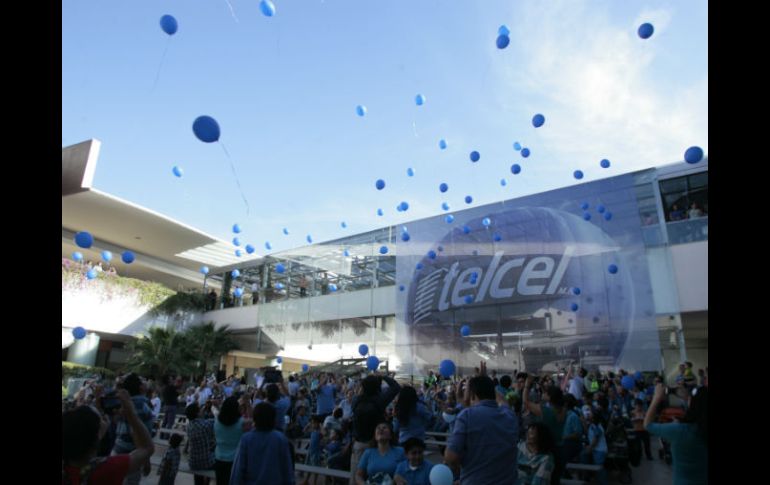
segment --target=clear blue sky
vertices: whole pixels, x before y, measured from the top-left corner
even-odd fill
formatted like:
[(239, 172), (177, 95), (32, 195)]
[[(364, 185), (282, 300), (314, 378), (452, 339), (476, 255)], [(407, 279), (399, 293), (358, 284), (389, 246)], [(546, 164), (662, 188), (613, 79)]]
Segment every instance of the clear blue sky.
[[(571, 175), (578, 167), (586, 173), (584, 181), (682, 160), (685, 149), (695, 144), (708, 151), (708, 4), (704, 1), (453, 1), (275, 0), (276, 16), (263, 17), (255, 0), (226, 0), (186, 0), (111, 2), (92, 0), (65, 0), (62, 5), (62, 146), (96, 138), (103, 142), (94, 187), (155, 210), (229, 241), (233, 222), (243, 226), (242, 241), (253, 243), (262, 253), (268, 239), (276, 251), (303, 245), (306, 233), (321, 241), (444, 212), (440, 204), (446, 200), (453, 209), (465, 208), (464, 195), (472, 195), (477, 205), (578, 183)], [(248, 217), (222, 146), (201, 143), (192, 133), (193, 119), (204, 114), (219, 120), (222, 142), (231, 156), (251, 207)], [(169, 38), (158, 23), (163, 14), (175, 15), (180, 30)], [(510, 45), (502, 51), (494, 45), (501, 24), (510, 28)], [(644, 41), (635, 33), (642, 22), (654, 23), (655, 35)], [(533, 154), (525, 160), (511, 146), (517, 140)], [(535, 130), (530, 121), (535, 113), (545, 114), (546, 124)], [(411, 205), (405, 214), (394, 211), (402, 199)], [(182, 179), (171, 175), (174, 164), (185, 169)], [(369, 110), (363, 119), (354, 112), (359, 103)], [(478, 164), (468, 160), (472, 149), (482, 154)], [(373, 187), (380, 177), (388, 184), (382, 192)], [(418, 92), (426, 97), (425, 106), (414, 105)], [(610, 170), (598, 167), (602, 158), (612, 160)], [(517, 162), (523, 171), (514, 177), (509, 170)], [(443, 137), (450, 146), (442, 152), (437, 143)], [(442, 181), (450, 186), (446, 195), (437, 190)], [(292, 235), (282, 236), (281, 227), (288, 227)], [(411, 178), (405, 174), (409, 166), (417, 173)], [(380, 206), (386, 216), (375, 216)]]

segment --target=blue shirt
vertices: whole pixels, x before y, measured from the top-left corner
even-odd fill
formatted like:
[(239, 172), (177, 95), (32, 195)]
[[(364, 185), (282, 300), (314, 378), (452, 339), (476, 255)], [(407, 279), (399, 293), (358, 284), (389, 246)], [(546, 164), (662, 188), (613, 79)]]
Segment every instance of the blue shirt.
[(577, 434), (578, 438), (579, 441), (583, 434), (583, 427), (580, 419), (578, 415), (573, 411), (567, 411), (567, 415), (563, 432), (563, 438), (569, 435)]
[(215, 454), (216, 461), (231, 462), (235, 459), (235, 454), (243, 432), (243, 418), (239, 418), (237, 422), (232, 425), (228, 426), (223, 425), (217, 418), (214, 422), (214, 431), (216, 443)]
[(398, 464), (406, 459), (403, 448), (399, 447), (392, 447), (385, 455), (381, 455), (378, 448), (367, 448), (359, 461), (358, 468), (365, 470), (367, 479), (378, 473), (387, 473), (392, 478), (394, 475)]
[(317, 414), (320, 415), (329, 414), (333, 412), (334, 408), (334, 404), (335, 386), (332, 384), (326, 384), (318, 389), (317, 400)]
[(416, 405), (416, 409), (410, 413), (408, 424), (399, 423), (399, 443), (403, 443), (410, 438), (417, 438), (424, 441), (426, 429), (432, 416), (430, 412), (427, 408), (424, 403), (418, 401)]
[(284, 430), (285, 424), (285, 417), (288, 410), (291, 404), (289, 397), (282, 397), (274, 403), (267, 402), (274, 406), (276, 409), (276, 429), (280, 430)]
[[(130, 427), (125, 419), (121, 419), (118, 423), (116, 430), (116, 439), (114, 447), (114, 451), (119, 454), (129, 453), (135, 449), (135, 446), (131, 432)], [(139, 395), (131, 396), (131, 401), (133, 402), (137, 415), (152, 435), (154, 425), (152, 411), (148, 404), (149, 400), (145, 396)]]
[(310, 435), (309, 454), (316, 455), (320, 455), (321, 447), (321, 434), (319, 431), (313, 430)]
[(673, 466), (673, 485), (704, 485), (708, 483), (708, 449), (701, 438), (697, 437), (697, 425), (685, 423), (652, 423), (647, 426), (647, 432), (662, 437), (671, 443), (671, 447)]
[(429, 477), (433, 464), (426, 460), (415, 470), (411, 470), (408, 459), (399, 463), (397, 466), (395, 474), (400, 476), (405, 479), (408, 485), (431, 485), (430, 482)]
[(254, 430), (243, 435), (233, 464), (230, 482), (231, 485), (295, 485), (294, 472), (287, 438), (279, 431), (264, 432)]
[(448, 448), (460, 456), (462, 468), (460, 478), (461, 485), (516, 484), (518, 476), (517, 462), (518, 458), (518, 422), (512, 411), (506, 407), (499, 407), (494, 400), (484, 400), (476, 405), (461, 411), (454, 423), (453, 433), (448, 439)]

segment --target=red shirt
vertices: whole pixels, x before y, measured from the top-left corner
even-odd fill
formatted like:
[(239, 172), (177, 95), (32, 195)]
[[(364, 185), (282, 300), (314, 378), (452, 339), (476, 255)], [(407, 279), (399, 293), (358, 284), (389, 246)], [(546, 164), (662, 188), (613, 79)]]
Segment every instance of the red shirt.
[[(130, 458), (129, 454), (122, 454), (109, 457), (92, 471), (88, 480), (88, 485), (122, 485), (124, 479), (129, 470)], [(72, 485), (80, 485), (80, 469), (72, 466), (66, 466), (65, 470)]]

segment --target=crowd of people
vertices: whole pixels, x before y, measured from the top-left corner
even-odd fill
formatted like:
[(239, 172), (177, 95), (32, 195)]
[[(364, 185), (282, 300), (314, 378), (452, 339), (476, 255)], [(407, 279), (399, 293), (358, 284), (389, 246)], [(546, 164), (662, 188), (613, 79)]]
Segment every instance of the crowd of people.
[[(633, 464), (635, 453), (652, 461), (651, 437), (662, 439), (664, 456), (672, 461), (674, 484), (707, 483), (707, 424), (708, 368), (695, 375), (690, 363), (682, 364), (672, 387), (665, 386), (663, 376), (625, 373), (595, 373), (572, 365), (561, 374), (535, 376), (521, 371), (499, 377), (482, 363), (472, 377), (447, 380), (431, 372), (422, 382), (397, 382), (392, 374), (364, 373), (351, 377), (322, 373), (291, 374), (286, 381), (274, 374), (257, 380), (257, 387), (233, 376), (220, 382), (210, 377), (192, 385), (171, 377), (155, 383), (130, 373), (117, 383), (117, 394), (96, 382), (86, 382), (62, 417), (62, 483), (136, 483), (151, 472), (149, 459), (154, 450), (152, 435), (169, 442), (156, 473), (160, 484), (173, 484), (182, 459), (183, 435), (172, 431), (178, 414), (186, 415), (186, 452), (190, 471), (214, 470), (217, 484), (288, 484), (297, 481), (294, 465), (299, 459), (308, 465), (351, 471), (350, 484), (428, 485), (431, 468), (441, 462), (450, 468), (457, 484), (550, 484), (570, 477), (569, 462), (601, 465), (595, 480), (607, 484), (609, 462), (620, 454), (614, 446), (623, 446)], [(440, 454), (425, 456), (426, 440), (438, 445)], [(314, 483), (318, 477), (307, 474), (298, 479), (304, 484)], [(195, 475), (195, 485), (209, 483), (205, 475)], [(302, 454), (296, 452), (303, 442), (309, 444)]]

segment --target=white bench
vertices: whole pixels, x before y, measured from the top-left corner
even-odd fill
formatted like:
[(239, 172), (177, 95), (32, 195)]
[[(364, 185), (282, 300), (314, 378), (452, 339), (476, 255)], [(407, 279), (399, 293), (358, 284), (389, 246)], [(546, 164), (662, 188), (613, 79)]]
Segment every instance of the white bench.
[(343, 470), (340, 470), (322, 467), (313, 466), (302, 464), (294, 464), (295, 471), (299, 471), (307, 473), (338, 478), (347, 479), (349, 480), (351, 477), (351, 472)]
[(427, 435), (439, 437), (447, 437), (451, 436), (451, 433), (445, 432), (427, 431), (426, 434)]
[(597, 472), (603, 469), (603, 465), (584, 464), (574, 463), (566, 463), (566, 468), (570, 470), (588, 471), (593, 472)]

